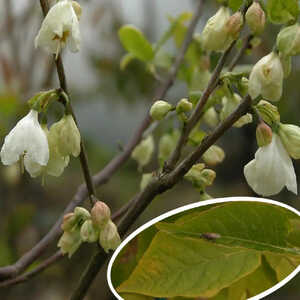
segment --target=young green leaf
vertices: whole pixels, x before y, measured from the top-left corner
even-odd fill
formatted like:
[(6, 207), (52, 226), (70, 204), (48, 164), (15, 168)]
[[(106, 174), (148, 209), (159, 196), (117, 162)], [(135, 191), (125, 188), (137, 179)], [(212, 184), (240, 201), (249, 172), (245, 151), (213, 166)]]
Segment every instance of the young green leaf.
[(119, 292), (142, 294), (155, 297), (174, 297), (178, 296), (189, 297), (212, 297), (224, 288), (229, 286), (234, 282), (242, 278), (256, 269), (260, 264), (260, 255), (256, 251), (235, 247), (231, 248), (215, 244), (211, 242), (199, 239), (186, 239), (162, 232), (159, 232), (155, 237), (136, 268), (131, 275), (129, 279), (122, 283), (118, 289)]
[(141, 60), (146, 62), (151, 61), (154, 57), (155, 54), (153, 49), (152, 46), (139, 29), (132, 25), (124, 25), (119, 31), (119, 37), (122, 44), (127, 51), (131, 53), (137, 58)]

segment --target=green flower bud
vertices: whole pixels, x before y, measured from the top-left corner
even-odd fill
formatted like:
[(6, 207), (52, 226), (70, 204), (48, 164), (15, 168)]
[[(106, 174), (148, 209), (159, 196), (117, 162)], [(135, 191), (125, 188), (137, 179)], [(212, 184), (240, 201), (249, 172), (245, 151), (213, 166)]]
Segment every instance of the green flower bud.
[(203, 155), (202, 157), (206, 164), (214, 166), (220, 163), (224, 160), (225, 156), (225, 153), (222, 148), (216, 145), (212, 145)]
[(216, 127), (218, 125), (219, 121), (218, 115), (214, 107), (211, 107), (205, 112), (203, 116), (203, 120), (208, 126), (212, 127)]
[(239, 119), (239, 120), (234, 123), (233, 126), (233, 127), (240, 128), (247, 124), (252, 123), (253, 119), (252, 114), (248, 113), (246, 114), (240, 118)]
[(201, 171), (201, 177), (199, 179), (199, 184), (204, 187), (212, 185), (216, 177), (216, 172), (210, 169), (203, 169), (205, 170)]
[[(238, 94), (234, 93), (232, 97), (228, 97), (224, 96), (222, 99), (222, 105), (223, 105), (222, 109), (220, 113), (220, 118), (222, 121), (226, 119), (231, 113), (233, 113), (242, 100), (242, 99)], [(248, 113), (243, 116), (237, 121), (235, 122), (233, 126), (239, 128), (247, 124), (252, 122), (252, 115)]]
[(264, 12), (259, 3), (257, 2), (253, 2), (251, 6), (248, 9), (245, 16), (247, 25), (248, 25), (252, 32), (257, 35), (261, 34), (264, 30), (266, 21), (266, 17)]
[(201, 36), (201, 40), (203, 48), (208, 51), (212, 51), (223, 52), (229, 47), (233, 40), (232, 36), (228, 32), (228, 26), (229, 28), (233, 25), (229, 25), (234, 22), (230, 21), (230, 12), (229, 8), (222, 6), (215, 15), (210, 18), (204, 28)]
[(234, 13), (229, 19), (226, 24), (226, 28), (229, 35), (231, 36), (232, 40), (232, 41), (238, 38), (244, 22), (243, 19), (242, 13), (238, 11), (239, 12)]
[(280, 121), (280, 115), (277, 107), (273, 105), (267, 101), (263, 100), (261, 100), (256, 106), (256, 108), (258, 111), (263, 120), (270, 125), (273, 123), (281, 122)]
[(300, 26), (297, 22), (296, 24), (286, 27), (280, 31), (277, 37), (277, 47), (280, 52), (285, 56), (291, 56), (300, 54)]
[(280, 60), (282, 65), (284, 76), (284, 78), (286, 78), (290, 75), (292, 68), (292, 61), (291, 56), (285, 56), (281, 54), (280, 55)]
[(159, 121), (165, 118), (165, 117), (171, 109), (172, 111), (172, 105), (167, 102), (162, 100), (157, 100), (152, 106), (150, 110), (150, 114), (153, 120)]
[(97, 201), (94, 205), (91, 211), (91, 218), (94, 224), (100, 229), (110, 220), (111, 216), (111, 211), (109, 207), (103, 202), (101, 201)]
[(82, 207), (77, 207), (74, 209), (74, 213), (76, 217), (80, 220), (83, 220), (84, 221), (91, 218), (91, 216), (89, 212), (89, 211)]
[(82, 241), (92, 243), (97, 241), (99, 237), (99, 229), (93, 224), (92, 220), (86, 220), (81, 227), (80, 232), (81, 239)]
[(49, 159), (48, 163), (46, 167), (43, 167), (43, 173), (46, 174), (57, 177), (61, 176), (61, 175), (66, 167), (68, 166), (69, 162), (69, 156), (62, 156), (59, 150), (58, 146), (56, 133), (52, 130), (49, 131), (47, 128), (43, 128), (46, 134), (48, 140), (49, 150)]
[(61, 225), (61, 229), (64, 231), (70, 231), (76, 228), (76, 226), (78, 222), (78, 217), (73, 213), (69, 213), (65, 215), (64, 214), (63, 220)]
[(262, 122), (257, 126), (256, 131), (256, 137), (258, 146), (261, 147), (266, 146), (271, 143), (272, 139), (272, 131), (271, 129), (266, 123)]
[(81, 140), (79, 131), (72, 116), (69, 114), (67, 114), (58, 122), (55, 123), (51, 126), (50, 131), (55, 137), (57, 145), (58, 150), (61, 155), (65, 157), (72, 154), (75, 158), (79, 155), (81, 150), (80, 142)]
[(104, 227), (101, 231), (100, 234), (99, 243), (108, 254), (109, 250), (114, 250), (120, 245), (121, 241), (116, 225), (111, 221), (109, 221)]
[(250, 75), (249, 80), (249, 95), (254, 99), (260, 95), (270, 101), (277, 101), (281, 98), (283, 86), (283, 82), (284, 74), (280, 59), (278, 55), (274, 52), (273, 52), (259, 60), (253, 68)]
[(221, 121), (225, 120), (236, 108), (238, 106), (242, 99), (239, 95), (235, 93), (235, 94), (232, 95), (232, 97), (228, 97), (224, 96), (222, 99), (222, 108), (220, 113), (220, 117)]
[(61, 237), (58, 243), (58, 246), (61, 250), (63, 254), (64, 254), (68, 253), (68, 257), (71, 258), (71, 257), (77, 250), (80, 246), (82, 242), (79, 230), (76, 230), (72, 231), (65, 231)]
[(149, 135), (148, 137), (140, 142), (133, 151), (131, 157), (138, 162), (139, 166), (142, 167), (146, 165), (150, 162), (154, 149), (154, 141), (152, 135)]
[(161, 165), (168, 159), (175, 148), (180, 135), (179, 131), (176, 130), (171, 133), (168, 133), (162, 136), (159, 142), (158, 158)]
[(300, 127), (290, 124), (280, 124), (279, 126), (279, 130), (278, 132), (281, 140), (290, 156), (295, 159), (300, 159)]
[(153, 178), (153, 174), (151, 173), (146, 173), (142, 175), (142, 178), (140, 184), (140, 189), (141, 191), (145, 189), (147, 185), (151, 182)]
[(176, 107), (176, 112), (179, 113), (188, 112), (192, 110), (193, 106), (191, 102), (189, 102), (189, 100), (185, 98), (184, 98), (182, 99), (178, 102), (178, 103)]
[(195, 184), (196, 183), (198, 182), (200, 177), (201, 177), (201, 173), (204, 168), (205, 168), (205, 164), (201, 163), (199, 163), (194, 165), (193, 165), (191, 169), (185, 174), (184, 178), (189, 181), (190, 181)]

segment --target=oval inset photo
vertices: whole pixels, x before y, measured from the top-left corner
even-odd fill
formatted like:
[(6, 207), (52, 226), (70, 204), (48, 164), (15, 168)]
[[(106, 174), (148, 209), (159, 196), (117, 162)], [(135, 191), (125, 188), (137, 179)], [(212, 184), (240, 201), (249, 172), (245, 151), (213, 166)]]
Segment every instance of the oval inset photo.
[(284, 204), (271, 200), (253, 198), (240, 197), (209, 200), (176, 209), (150, 221), (127, 237), (114, 254), (110, 262), (107, 275), (109, 284), (117, 299), (134, 300), (171, 299), (239, 300), (250, 299), (261, 299), (278, 289), (294, 277), (300, 270), (300, 216), (298, 211)]

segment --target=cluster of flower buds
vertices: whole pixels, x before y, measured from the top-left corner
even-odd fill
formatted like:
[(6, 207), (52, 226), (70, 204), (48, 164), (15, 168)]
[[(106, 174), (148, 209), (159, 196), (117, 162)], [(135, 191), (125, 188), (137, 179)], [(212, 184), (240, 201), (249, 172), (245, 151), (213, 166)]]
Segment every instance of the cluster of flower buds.
[(208, 51), (213, 51), (222, 52), (228, 49), (230, 45), (238, 36), (242, 28), (243, 24), (243, 17), (240, 11), (230, 16), (230, 12), (229, 7), (221, 6), (215, 15), (210, 18), (205, 26), (201, 35), (201, 40), (203, 48)]
[(83, 224), (90, 219), (90, 214), (85, 208), (81, 207), (76, 207), (72, 213), (69, 213), (64, 216), (63, 221), (61, 227), (63, 231), (63, 234), (60, 239), (58, 243), (58, 247), (60, 247), (63, 254), (68, 253), (69, 258), (75, 253), (80, 246), (83, 241), (81, 235), (81, 228)]
[(196, 187), (202, 189), (200, 190), (205, 190), (206, 187), (212, 185), (215, 179), (216, 175), (215, 171), (208, 169), (205, 168), (205, 164), (201, 163), (200, 163), (193, 165), (191, 169), (187, 172), (185, 176), (184, 176), (186, 180), (190, 181)]
[(80, 48), (80, 39), (79, 20), (82, 12), (80, 5), (76, 1), (66, 0), (59, 0), (55, 5), (51, 7), (43, 22), (38, 34), (35, 40), (35, 46), (40, 47), (51, 53), (55, 54), (57, 58), (63, 48), (67, 45), (71, 52), (78, 52)]
[(164, 119), (170, 111), (176, 110), (177, 115), (180, 120), (184, 122), (187, 120), (187, 115), (186, 117), (185, 113), (189, 112), (193, 109), (193, 105), (188, 99), (184, 98), (177, 103), (176, 107), (174, 107), (170, 104), (167, 102), (163, 100), (159, 100), (155, 102), (152, 106), (150, 110), (150, 115), (153, 120), (160, 121)]
[(91, 213), (83, 207), (75, 207), (74, 212), (65, 214), (61, 227), (64, 232), (59, 241), (58, 246), (64, 254), (68, 253), (69, 258), (73, 255), (83, 242), (93, 243), (98, 241), (105, 251), (114, 250), (118, 247), (121, 241), (115, 224), (111, 220), (111, 213), (109, 207), (103, 202), (97, 201), (91, 211)]

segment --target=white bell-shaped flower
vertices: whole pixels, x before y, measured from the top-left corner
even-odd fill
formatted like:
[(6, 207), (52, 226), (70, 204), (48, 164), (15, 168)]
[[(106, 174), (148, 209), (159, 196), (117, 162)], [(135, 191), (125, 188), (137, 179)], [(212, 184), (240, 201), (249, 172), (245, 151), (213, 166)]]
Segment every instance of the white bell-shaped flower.
[(5, 138), (5, 140), (0, 153), (2, 163), (5, 165), (11, 165), (19, 161), (20, 157), (24, 156), (24, 161), (25, 169), (34, 177), (37, 171), (36, 168), (38, 169), (42, 166), (46, 166), (48, 162), (49, 158), (49, 150), (47, 138), (45, 133), (41, 127), (38, 121), (38, 112), (32, 109), (25, 117), (21, 119)]
[(252, 70), (250, 74), (249, 81), (249, 86), (248, 90), (250, 96), (254, 99), (260, 95), (264, 98), (270, 101), (277, 101), (282, 97), (283, 83), (284, 73), (281, 62), (279, 56), (275, 52), (271, 52), (271, 53), (265, 56), (256, 63)]
[(80, 6), (77, 2), (73, 1), (66, 0), (62, 0), (57, 3), (50, 9), (43, 22), (40, 29), (38, 34), (35, 39), (35, 48), (39, 47), (43, 48), (48, 52), (56, 54), (56, 58), (61, 51), (67, 44), (71, 52), (78, 52), (80, 48), (80, 38), (79, 19), (81, 12)]
[(292, 161), (284, 147), (278, 135), (274, 134), (271, 143), (258, 149), (255, 155), (255, 159), (249, 162), (244, 168), (244, 174), (248, 183), (257, 194), (264, 196), (270, 196), (279, 193), (285, 185), (288, 190), (296, 194), (297, 194), (297, 184), (296, 177)]

